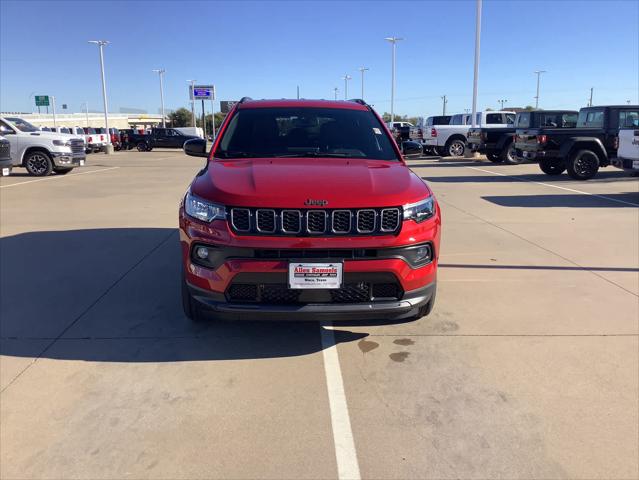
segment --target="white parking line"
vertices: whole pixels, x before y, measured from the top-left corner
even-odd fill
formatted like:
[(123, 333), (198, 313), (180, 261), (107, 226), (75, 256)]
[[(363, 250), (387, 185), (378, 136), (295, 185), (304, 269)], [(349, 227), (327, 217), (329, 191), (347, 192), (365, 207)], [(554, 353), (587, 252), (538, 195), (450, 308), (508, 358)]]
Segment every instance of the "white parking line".
[(338, 480), (360, 480), (360, 473), (345, 393), (337, 348), (331, 322), (321, 322), (320, 326), (324, 365), (329, 402), (338, 474)]
[(117, 167), (111, 167), (98, 170), (94, 170), (73, 174), (69, 174), (65, 176), (52, 176), (44, 178), (26, 181), (7, 185), (0, 186), (0, 188), (6, 188), (37, 182), (56, 179), (67, 178), (74, 176), (89, 174), (102, 172), (106, 171), (121, 168), (116, 166)]
[(504, 174), (483, 169), (475, 167), (466, 166), (465, 168), (467, 168), (495, 175), (513, 178), (525, 182), (532, 183), (549, 187), (556, 188), (562, 190), (573, 192), (604, 199), (614, 202), (634, 206), (639, 207), (639, 204), (634, 203), (616, 199), (602, 195), (595, 194), (587, 192), (551, 184), (524, 179), (517, 176)]

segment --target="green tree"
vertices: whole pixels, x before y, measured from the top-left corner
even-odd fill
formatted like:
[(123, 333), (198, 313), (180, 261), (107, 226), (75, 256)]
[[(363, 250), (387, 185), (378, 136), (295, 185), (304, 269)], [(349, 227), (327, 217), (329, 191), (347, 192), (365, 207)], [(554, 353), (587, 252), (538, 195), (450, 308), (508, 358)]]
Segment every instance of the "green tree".
[(192, 126), (192, 116), (191, 111), (183, 107), (172, 112), (168, 115), (170, 123), (173, 127), (183, 127)]

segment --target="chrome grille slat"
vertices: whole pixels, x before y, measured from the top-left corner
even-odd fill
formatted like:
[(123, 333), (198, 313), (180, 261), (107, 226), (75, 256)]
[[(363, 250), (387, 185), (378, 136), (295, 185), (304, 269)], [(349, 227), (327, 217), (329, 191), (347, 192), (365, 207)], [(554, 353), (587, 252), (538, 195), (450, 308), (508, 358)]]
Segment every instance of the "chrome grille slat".
[(239, 232), (250, 232), (251, 228), (250, 216), (251, 213), (249, 209), (245, 208), (232, 208), (231, 211), (231, 224), (234, 229)]
[(375, 231), (376, 227), (376, 222), (377, 212), (372, 209), (363, 209), (357, 211), (356, 222), (356, 228), (358, 233), (371, 233)]
[(391, 208), (387, 209), (381, 209), (380, 230), (383, 232), (393, 232), (398, 228), (400, 220), (400, 209), (396, 208)]
[(304, 236), (371, 235), (395, 235), (401, 230), (403, 218), (402, 209), (398, 207), (378, 208), (348, 209), (276, 209), (264, 208), (230, 207), (230, 226), (236, 233), (259, 235), (299, 235)]
[(332, 212), (331, 221), (331, 229), (333, 233), (340, 234), (346, 234), (350, 232), (352, 228), (352, 214), (350, 210), (336, 210)]
[(263, 233), (275, 233), (276, 229), (276, 213), (274, 210), (266, 209), (256, 209), (256, 228), (258, 232)]
[(71, 149), (73, 153), (77, 153), (84, 152), (85, 148), (84, 143), (84, 141), (80, 139), (74, 139), (70, 140)]
[(301, 231), (302, 214), (300, 210), (283, 210), (281, 213), (281, 228), (282, 232), (289, 234), (293, 234), (300, 233)]
[(325, 210), (309, 210), (306, 215), (306, 232), (313, 234), (320, 234), (326, 232), (327, 220), (327, 214)]

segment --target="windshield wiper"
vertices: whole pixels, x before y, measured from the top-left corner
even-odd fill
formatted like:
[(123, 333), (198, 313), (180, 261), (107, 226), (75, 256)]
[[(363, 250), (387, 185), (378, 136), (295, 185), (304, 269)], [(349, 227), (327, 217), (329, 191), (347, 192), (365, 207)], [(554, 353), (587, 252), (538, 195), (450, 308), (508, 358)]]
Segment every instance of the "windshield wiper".
[(247, 152), (239, 151), (230, 151), (226, 152), (218, 152), (216, 156), (219, 156), (223, 158), (252, 158), (261, 157), (262, 155)]
[(321, 157), (346, 158), (366, 158), (363, 156), (355, 156), (343, 153), (327, 153), (311, 151), (309, 152), (303, 152), (287, 154), (277, 155), (277, 157), (282, 158), (302, 158), (306, 157), (311, 158)]

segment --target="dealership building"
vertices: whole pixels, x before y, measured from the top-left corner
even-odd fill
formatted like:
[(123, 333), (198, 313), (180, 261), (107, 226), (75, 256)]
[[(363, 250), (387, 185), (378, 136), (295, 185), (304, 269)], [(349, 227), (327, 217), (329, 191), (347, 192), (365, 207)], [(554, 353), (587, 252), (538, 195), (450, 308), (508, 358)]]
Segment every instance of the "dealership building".
[[(84, 127), (92, 127), (96, 128), (105, 127), (105, 120), (103, 112), (73, 113), (56, 114), (54, 123), (54, 114), (38, 113), (8, 112), (6, 113), (0, 113), (0, 116), (9, 117), (20, 117), (37, 127), (71, 127), (75, 126)], [(142, 129), (160, 125), (162, 122), (162, 114), (134, 113), (110, 113), (108, 116), (109, 127), (113, 128), (124, 129), (129, 128)]]

